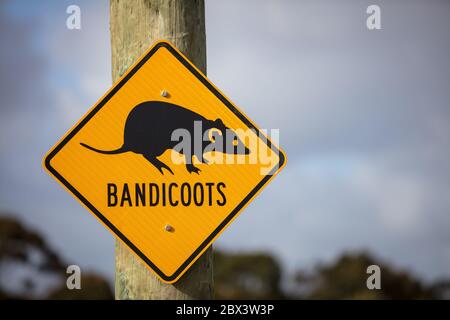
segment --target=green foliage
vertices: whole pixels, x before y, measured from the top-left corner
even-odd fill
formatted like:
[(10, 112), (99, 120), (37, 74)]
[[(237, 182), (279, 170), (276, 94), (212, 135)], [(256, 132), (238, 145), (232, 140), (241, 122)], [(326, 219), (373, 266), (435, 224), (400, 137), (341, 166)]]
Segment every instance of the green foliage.
[[(311, 299), (429, 299), (436, 298), (431, 287), (427, 287), (406, 271), (397, 271), (388, 265), (376, 260), (367, 253), (362, 252), (360, 253), (350, 253), (342, 255), (336, 262), (327, 265), (317, 266), (314, 272), (310, 275), (299, 272), (295, 278), (300, 288), (309, 288), (308, 292), (302, 296), (302, 298)], [(369, 290), (366, 285), (367, 278), (371, 275), (367, 273), (367, 267), (374, 264), (379, 266), (381, 270), (381, 290)]]
[[(32, 264), (38, 269), (43, 271), (60, 272), (64, 270), (64, 266), (58, 256), (47, 244), (43, 238), (36, 232), (29, 230), (13, 218), (3, 216), (0, 216), (0, 264), (6, 260)], [(44, 257), (38, 264), (31, 260), (29, 252), (34, 249), (39, 251)]]
[(110, 300), (114, 299), (112, 291), (109, 284), (102, 276), (93, 274), (82, 275), (81, 280), (82, 288), (79, 290), (69, 290), (65, 284), (63, 284), (57, 289), (51, 292), (47, 297), (47, 299), (56, 300)]
[(263, 253), (250, 253), (246, 254), (242, 253), (234, 254), (227, 253), (215, 250), (214, 255), (214, 273), (215, 293), (216, 299), (279, 299), (283, 297), (280, 287), (281, 269), (278, 263), (273, 256)]
[[(81, 281), (82, 285), (81, 290), (68, 290), (66, 284), (66, 268), (67, 264), (51, 248), (40, 234), (35, 231), (28, 229), (15, 219), (11, 217), (0, 216), (0, 273), (11, 269), (12, 268), (5, 269), (6, 264), (10, 267), (26, 266), (28, 270), (32, 271), (29, 277), (22, 280), (23, 294), (12, 293), (1, 287), (0, 282), (0, 299), (113, 299), (113, 295), (110, 287), (107, 281), (100, 276), (86, 273), (82, 273)], [(35, 285), (43, 274), (52, 276), (59, 281), (56, 289), (49, 293), (42, 296), (35, 296), (28, 293)], [(41, 259), (33, 259), (32, 251), (35, 258), (37, 253)]]
[[(287, 293), (282, 290), (281, 282), (283, 273), (279, 263), (270, 253), (231, 253), (215, 250), (214, 255), (214, 271), (216, 299), (323, 299), (435, 299), (450, 298), (450, 281), (445, 279), (432, 285), (426, 285), (408, 272), (395, 270), (388, 264), (382, 262), (365, 252), (343, 254), (335, 262), (316, 266), (312, 272), (298, 271), (293, 280), (284, 275), (284, 280), (296, 286)], [(0, 286), (0, 299), (113, 299), (113, 294), (109, 284), (102, 276), (82, 272), (81, 290), (68, 290), (66, 286), (67, 277), (65, 270), (67, 264), (50, 247), (39, 233), (25, 227), (15, 219), (0, 216), (0, 272), (4, 271), (1, 267), (7, 264), (26, 265), (41, 274), (43, 273), (56, 275), (60, 279), (56, 289), (41, 296), (34, 296), (27, 294), (13, 294)], [(366, 285), (367, 277), (367, 267), (375, 264), (381, 268), (381, 290), (369, 290)], [(37, 261), (30, 256), (30, 250), (37, 251), (43, 259)], [(23, 288), (32, 288), (34, 279), (24, 279)]]

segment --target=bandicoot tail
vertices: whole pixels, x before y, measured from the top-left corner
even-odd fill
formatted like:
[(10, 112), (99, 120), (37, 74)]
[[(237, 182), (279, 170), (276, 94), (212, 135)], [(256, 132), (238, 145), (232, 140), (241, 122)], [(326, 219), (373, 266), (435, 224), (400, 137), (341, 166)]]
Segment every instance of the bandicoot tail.
[(83, 143), (81, 143), (79, 144), (86, 148), (90, 150), (94, 151), (98, 153), (105, 154), (118, 154), (123, 153), (129, 151), (127, 150), (126, 150), (124, 146), (120, 147), (119, 149), (113, 150), (100, 150)]

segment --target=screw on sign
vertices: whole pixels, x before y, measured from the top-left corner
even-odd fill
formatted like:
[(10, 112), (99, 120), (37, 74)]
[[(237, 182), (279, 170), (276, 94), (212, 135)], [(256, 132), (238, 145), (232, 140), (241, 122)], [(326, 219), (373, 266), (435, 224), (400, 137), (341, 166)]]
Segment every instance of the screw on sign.
[(172, 283), (177, 281), (245, 207), (285, 164), (285, 154), (168, 41), (157, 41), (50, 151), (44, 159), (44, 167), (120, 240), (130, 248), (163, 282)]

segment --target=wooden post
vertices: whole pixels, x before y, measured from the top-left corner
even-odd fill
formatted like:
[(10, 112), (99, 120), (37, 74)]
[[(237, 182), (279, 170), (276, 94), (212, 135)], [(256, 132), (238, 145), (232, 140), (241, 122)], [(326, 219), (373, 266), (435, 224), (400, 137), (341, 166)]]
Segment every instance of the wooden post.
[[(204, 0), (110, 0), (110, 22), (112, 61), (112, 74), (114, 82), (144, 53), (156, 39), (165, 39), (171, 41), (181, 51), (201, 70), (206, 74), (206, 45)], [(126, 246), (116, 240), (115, 253), (116, 274), (115, 279), (115, 296), (117, 300), (132, 299), (172, 299), (176, 300), (195, 299), (213, 299), (212, 258), (212, 248), (208, 249), (203, 255), (185, 274), (178, 282), (173, 285), (164, 284), (133, 255)]]

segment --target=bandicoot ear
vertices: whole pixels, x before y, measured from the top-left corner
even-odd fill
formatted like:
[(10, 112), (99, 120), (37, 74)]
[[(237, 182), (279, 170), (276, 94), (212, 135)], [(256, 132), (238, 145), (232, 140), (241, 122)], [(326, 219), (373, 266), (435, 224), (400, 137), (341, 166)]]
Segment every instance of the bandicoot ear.
[(217, 128), (225, 128), (225, 126), (223, 122), (220, 118), (217, 118), (214, 122)]
[(221, 130), (217, 129), (218, 128), (213, 128), (208, 131), (208, 135), (209, 141), (215, 142), (217, 138), (218, 138), (223, 135), (222, 134)]

